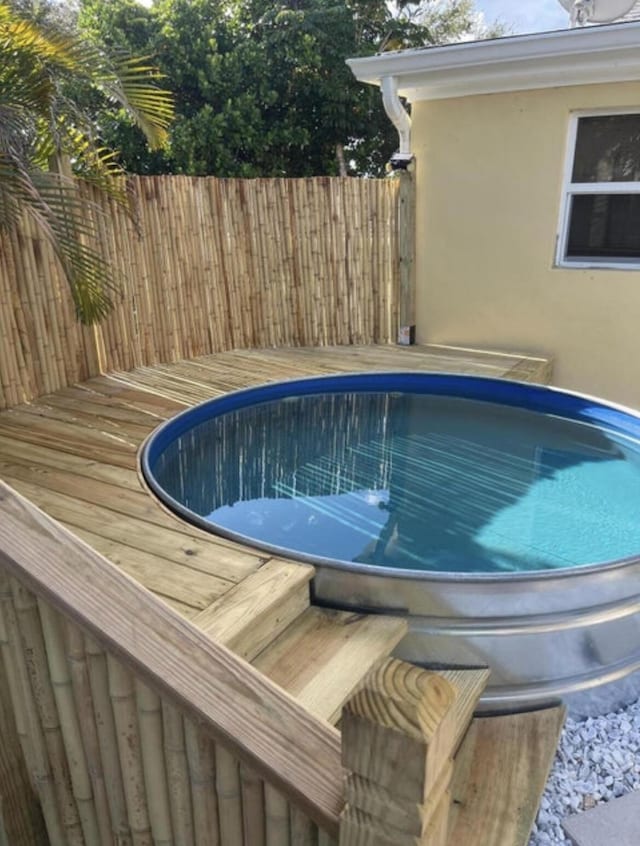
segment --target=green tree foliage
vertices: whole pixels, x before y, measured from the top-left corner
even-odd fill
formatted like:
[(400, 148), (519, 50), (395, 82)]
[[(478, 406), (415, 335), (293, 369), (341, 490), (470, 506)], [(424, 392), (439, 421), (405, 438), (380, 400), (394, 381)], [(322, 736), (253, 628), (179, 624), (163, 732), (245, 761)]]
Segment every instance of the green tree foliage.
[(383, 112), (378, 91), (355, 81), (344, 59), (385, 50), (428, 45), (488, 34), (481, 26), (470, 0), (423, 0), (418, 4), (403, 0), (251, 0), (157, 0), (148, 8), (133, 0), (81, 0), (80, 22), (107, 44), (152, 54), (175, 94), (177, 115), (168, 150), (159, 156), (147, 153), (138, 135), (118, 112), (102, 113), (100, 119), (106, 139), (120, 150), (125, 168), (142, 173), (170, 172), (237, 177), (266, 176), (303, 176), (343, 172), (378, 175), (397, 144), (397, 135)]
[(79, 319), (88, 324), (100, 319), (109, 311), (117, 284), (107, 263), (91, 245), (94, 234), (91, 220), (70, 176), (59, 173), (58, 163), (65, 161), (80, 175), (122, 203), (126, 203), (125, 188), (113, 177), (122, 173), (111, 152), (102, 145), (90, 115), (79, 104), (79, 92), (98, 92), (99, 102), (117, 103), (141, 129), (150, 145), (161, 148), (166, 141), (167, 126), (172, 114), (171, 97), (152, 83), (158, 73), (145, 61), (120, 53), (115, 58), (73, 31), (72, 22), (62, 18), (62, 10), (51, 4), (23, 2), (17, 3), (0, 2), (0, 206), (0, 231), (16, 225), (24, 213), (31, 215), (54, 248), (70, 286)]

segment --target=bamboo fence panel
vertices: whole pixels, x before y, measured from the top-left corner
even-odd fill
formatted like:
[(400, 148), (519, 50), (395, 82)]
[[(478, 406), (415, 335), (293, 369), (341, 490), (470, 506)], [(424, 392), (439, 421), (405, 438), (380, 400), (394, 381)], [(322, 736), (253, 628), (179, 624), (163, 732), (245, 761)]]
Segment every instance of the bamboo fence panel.
[[(25, 760), (42, 808), (51, 846), (282, 846), (333, 846), (333, 840), (274, 788), (220, 744), (214, 744), (206, 731), (183, 711), (129, 672), (123, 664), (71, 621), (0, 570), (0, 642), (12, 705)], [(23, 846), (34, 846), (38, 842), (29, 838)]]
[[(0, 484), (0, 648), (15, 727), (29, 777), (41, 805), (51, 846), (259, 846), (273, 841), (273, 792), (268, 809), (264, 773), (273, 772), (272, 787), (289, 785), (284, 802), (276, 800), (276, 815), (289, 814), (292, 801), (317, 815), (335, 836), (341, 795), (341, 767), (336, 733), (221, 647), (213, 643), (89, 549), (8, 489)], [(169, 666), (169, 653), (186, 639), (178, 661)], [(12, 524), (14, 510), (30, 522), (19, 529)], [(281, 846), (297, 842), (279, 821), (286, 834)], [(144, 655), (150, 664), (160, 661), (161, 672), (149, 671)], [(157, 624), (159, 638), (154, 648), (149, 640)], [(92, 577), (83, 570), (83, 565), (101, 570)], [(42, 569), (42, 578), (30, 576), (30, 568)], [(99, 609), (105, 609), (109, 622), (101, 622)], [(236, 697), (236, 709), (227, 705), (230, 696)], [(315, 826), (305, 823), (302, 830), (314, 832)], [(191, 658), (194, 666), (178, 670)], [(166, 616), (162, 626), (154, 614)], [(110, 592), (113, 579), (118, 599)], [(85, 599), (94, 610), (82, 607)]]
[(0, 409), (24, 402), (103, 372), (130, 369), (237, 348), (390, 342), (395, 340), (398, 290), (397, 181), (337, 178), (229, 180), (206, 177), (161, 176), (128, 179), (133, 212), (130, 216), (111, 199), (99, 197), (90, 185), (79, 184), (79, 193), (88, 200), (87, 213), (96, 231), (95, 247), (111, 262), (122, 287), (113, 313), (96, 329), (78, 325), (69, 293), (50, 245), (39, 234), (29, 219), (0, 239)]

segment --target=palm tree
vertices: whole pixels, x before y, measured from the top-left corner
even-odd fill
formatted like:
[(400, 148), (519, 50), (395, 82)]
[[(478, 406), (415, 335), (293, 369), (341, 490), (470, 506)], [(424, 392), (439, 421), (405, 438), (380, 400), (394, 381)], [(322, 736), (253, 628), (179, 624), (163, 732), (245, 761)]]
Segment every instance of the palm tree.
[(79, 321), (89, 324), (101, 320), (111, 309), (119, 286), (108, 263), (91, 245), (95, 231), (94, 215), (87, 214), (87, 202), (80, 197), (70, 171), (65, 176), (54, 162), (67, 161), (73, 172), (124, 204), (128, 204), (124, 179), (113, 178), (122, 175), (113, 152), (100, 145), (98, 127), (72, 94), (92, 90), (118, 104), (143, 130), (151, 147), (160, 147), (166, 142), (166, 129), (173, 113), (171, 94), (155, 86), (160, 74), (145, 60), (119, 54), (112, 58), (96, 45), (60, 27), (27, 19), (16, 12), (16, 3), (0, 2), (0, 231), (16, 225), (24, 213), (33, 216), (41, 232), (53, 246), (70, 288)]

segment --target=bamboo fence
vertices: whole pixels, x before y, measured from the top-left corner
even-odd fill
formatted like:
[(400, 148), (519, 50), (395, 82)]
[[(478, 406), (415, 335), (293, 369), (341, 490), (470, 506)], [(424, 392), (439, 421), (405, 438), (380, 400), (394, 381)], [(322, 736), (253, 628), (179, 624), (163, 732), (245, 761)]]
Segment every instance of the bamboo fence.
[[(489, 674), (488, 670), (453, 670), (434, 673), (394, 659), (383, 660), (361, 678), (342, 710), (340, 732), (319, 718), (243, 660), (151, 594), (6, 485), (0, 481), (0, 696), (4, 716), (0, 728), (0, 824), (5, 841), (16, 846), (76, 846), (337, 846), (392, 846), (426, 844), (433, 846), (525, 846), (557, 745), (564, 712), (560, 706), (516, 715), (471, 719)], [(23, 771), (7, 765), (7, 749)]]
[[(15, 720), (0, 744), (17, 735), (31, 787), (39, 800), (50, 846), (335, 846), (338, 833), (342, 846), (357, 846), (376, 817), (381, 784), (390, 796), (399, 760), (404, 774), (404, 759), (382, 750), (370, 755), (371, 738), (379, 736), (378, 720), (427, 764), (419, 762), (402, 780), (416, 809), (427, 786), (425, 778), (435, 782), (468, 722), (480, 688), (463, 715), (451, 711), (454, 693), (447, 680), (394, 660), (374, 671), (375, 687), (355, 694), (342, 749), (338, 731), (315, 717), (237, 657), (213, 641), (0, 482), (0, 663)], [(422, 683), (440, 687), (448, 696), (425, 696), (431, 713), (429, 758), (418, 722), (411, 714)], [(357, 778), (374, 780), (345, 808), (343, 762)], [(402, 819), (393, 838), (375, 843), (408, 842)], [(368, 714), (372, 697), (382, 702), (381, 716)], [(41, 841), (30, 833), (19, 846), (40, 846)], [(11, 773), (1, 773), (0, 787), (15, 780)], [(444, 836), (428, 843), (446, 846)], [(408, 672), (412, 684), (401, 682)], [(410, 823), (424, 827), (421, 818)]]
[(397, 332), (399, 271), (397, 224), (398, 181), (336, 178), (232, 180), (176, 176), (130, 177), (128, 186), (134, 214), (129, 216), (111, 200), (98, 197), (89, 185), (79, 184), (79, 191), (102, 210), (92, 212), (99, 235), (96, 247), (111, 261), (122, 284), (115, 311), (96, 329), (79, 326), (55, 256), (30, 219), (0, 239), (0, 410), (106, 371), (123, 370), (233, 349), (390, 342)]
[[(96, 637), (70, 613), (61, 613), (40, 592), (29, 589), (3, 567), (14, 555), (0, 540), (0, 666), (11, 708), (0, 739), (0, 747), (16, 739), (24, 757), (26, 793), (34, 792), (41, 806), (50, 846), (260, 846), (334, 842), (289, 798), (285, 798), (247, 763), (242, 763), (230, 748), (213, 737), (201, 714), (172, 697), (173, 677), (167, 672), (168, 692), (140, 673), (103, 640), (118, 640), (117, 627)], [(299, 718), (318, 735), (311, 743), (335, 762), (335, 784), (340, 783), (339, 756), (333, 728), (315, 721), (276, 690), (276, 699), (287, 703), (282, 722)], [(139, 597), (142, 589), (114, 572), (122, 602), (114, 607), (117, 617), (128, 603), (124, 594)], [(179, 642), (190, 628), (184, 621), (152, 597), (150, 607), (168, 613)], [(141, 626), (131, 618), (125, 628), (130, 632), (139, 627), (135, 640), (149, 636), (150, 619), (136, 598), (133, 603), (147, 623)], [(0, 484), (0, 512), (15, 514), (16, 501)], [(109, 604), (107, 581), (101, 587), (79, 574), (80, 591), (105, 591), (103, 600)], [(90, 555), (107, 574), (114, 568), (85, 548), (75, 547), (81, 556)], [(22, 784), (14, 772), (0, 772), (0, 786)], [(29, 829), (18, 846), (39, 846), (42, 841)], [(204, 683), (206, 672), (200, 662), (192, 669), (197, 688)], [(244, 695), (246, 682), (228, 673), (229, 686)], [(27, 814), (30, 800), (24, 796), (16, 808)], [(20, 547), (31, 530), (24, 524), (17, 543)], [(319, 774), (320, 793), (334, 795)], [(8, 819), (12, 832), (22, 830), (23, 822)], [(296, 839), (296, 826), (308, 833), (309, 841)], [(37, 514), (27, 502), (22, 500), (23, 515)], [(246, 672), (240, 659), (232, 659), (240, 674)], [(260, 699), (257, 689), (249, 693), (251, 703)], [(55, 559), (63, 547), (48, 547)], [(36, 532), (54, 524), (45, 519)], [(154, 657), (165, 660), (153, 647)]]
[[(281, 798), (283, 819), (265, 811), (265, 796), (278, 798), (278, 794), (224, 748), (214, 743), (184, 712), (131, 674), (124, 665), (46, 603), (0, 572), (0, 588), (5, 596), (0, 617), (0, 644), (4, 647), (8, 686), (19, 708), (32, 722), (22, 739), (26, 756), (42, 806), (51, 846), (218, 846), (259, 846), (263, 844), (318, 843), (319, 829), (300, 811)], [(295, 824), (308, 830), (309, 841), (294, 838)], [(30, 832), (23, 844), (36, 844)]]

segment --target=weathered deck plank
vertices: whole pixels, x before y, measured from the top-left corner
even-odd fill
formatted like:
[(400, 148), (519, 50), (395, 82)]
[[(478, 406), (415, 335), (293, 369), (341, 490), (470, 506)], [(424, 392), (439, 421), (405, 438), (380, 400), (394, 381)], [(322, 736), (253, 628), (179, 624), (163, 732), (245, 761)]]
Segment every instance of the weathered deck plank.
[(192, 404), (231, 391), (269, 381), (339, 372), (395, 370), (447, 371), (535, 381), (547, 379), (548, 361), (523, 356), (439, 347), (408, 347), (381, 346), (237, 351), (99, 377), (0, 414), (0, 476), (154, 592), (190, 617), (198, 613), (263, 565), (269, 556), (197, 530), (171, 515), (151, 497), (138, 476), (137, 453), (144, 439), (158, 424)]
[(453, 805), (447, 846), (526, 846), (554, 756), (565, 715), (563, 707), (553, 707), (546, 710), (494, 717), (476, 717), (467, 733), (456, 761), (452, 786)]

